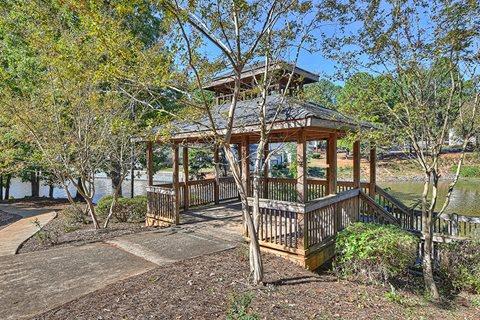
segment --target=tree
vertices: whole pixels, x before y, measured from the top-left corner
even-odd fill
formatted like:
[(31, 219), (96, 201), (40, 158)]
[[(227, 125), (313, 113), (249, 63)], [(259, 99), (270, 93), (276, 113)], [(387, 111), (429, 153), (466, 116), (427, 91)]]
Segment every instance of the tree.
[[(192, 2), (164, 1), (159, 3), (172, 17), (177, 22), (179, 34), (185, 44), (185, 53), (181, 60), (185, 62), (185, 79), (189, 80), (190, 88), (183, 91), (197, 93), (186, 94), (182, 102), (186, 105), (198, 116), (206, 116), (209, 120), (209, 129), (213, 134), (210, 138), (214, 144), (223, 150), (238, 189), (242, 205), (243, 215), (250, 240), (250, 267), (253, 283), (261, 283), (263, 279), (263, 268), (257, 234), (259, 223), (259, 185), (265, 162), (263, 151), (276, 116), (267, 115), (267, 106), (266, 101), (272, 86), (281, 78), (288, 78), (286, 88), (279, 93), (283, 102), (287, 101), (286, 96), (292, 82), (293, 71), (281, 74), (274, 70), (287, 56), (295, 67), (300, 50), (313, 45), (312, 31), (324, 20), (324, 16), (315, 14), (313, 4), (309, 1), (286, 1), (282, 0), (264, 1), (220, 1), (205, 1)], [(242, 178), (231, 140), (235, 123), (235, 113), (242, 89), (241, 78), (242, 72), (246, 66), (261, 63), (262, 75), (252, 86), (250, 92), (260, 98), (258, 105), (260, 128), (260, 137), (253, 161), (253, 203), (249, 203), (246, 181)], [(212, 99), (202, 90), (205, 84), (215, 71), (227, 66), (232, 72), (232, 96), (225, 119), (226, 127), (218, 130), (219, 126), (214, 119), (212, 112), (214, 108)], [(209, 45), (219, 52), (218, 59), (210, 59), (202, 54), (202, 45)]]
[(316, 83), (310, 84), (305, 86), (303, 98), (310, 102), (314, 102), (324, 107), (331, 109), (337, 109), (339, 104), (338, 101), (338, 96), (341, 91), (341, 86), (337, 85), (330, 81), (326, 79), (322, 79)]
[[(377, 79), (373, 75), (380, 74), (381, 82), (374, 81), (374, 86), (381, 85), (385, 80), (393, 89), (395, 100), (384, 90), (372, 90), (350, 94), (358, 110), (363, 110), (373, 119), (383, 119), (385, 123), (380, 131), (399, 141), (407, 141), (414, 149), (417, 161), (424, 174), (424, 190), (422, 196), (422, 236), (424, 240), (423, 273), (426, 289), (435, 300), (439, 295), (433, 276), (432, 256), (434, 223), (447, 207), (453, 190), (458, 179), (468, 140), (478, 131), (479, 83), (478, 68), (480, 64), (478, 22), (480, 18), (480, 7), (477, 1), (403, 1), (357, 1), (348, 5), (337, 1), (337, 21), (341, 27), (341, 32), (331, 38), (326, 53), (341, 64), (345, 72), (369, 72), (356, 77), (368, 84)], [(457, 164), (457, 170), (446, 197), (442, 199), (438, 198), (439, 160), (448, 132), (456, 124), (462, 127), (461, 134), (464, 142), (461, 157)], [(433, 211), (442, 201), (439, 212)], [(366, 97), (367, 103), (362, 103)]]
[[(1, 90), (3, 110), (13, 115), (15, 128), (36, 145), (41, 155), (41, 161), (64, 187), (70, 200), (72, 199), (67, 187), (67, 183), (74, 185), (85, 201), (95, 228), (99, 228), (93, 201), (95, 193), (94, 176), (112, 160), (125, 161), (118, 156), (128, 154), (123, 150), (137, 127), (128, 124), (130, 117), (126, 107), (133, 97), (124, 92), (141, 92), (146, 79), (160, 88), (169, 71), (170, 60), (168, 55), (159, 44), (146, 47), (136, 33), (126, 27), (125, 22), (112, 13), (125, 12), (132, 14), (136, 10), (126, 10), (128, 5), (137, 5), (143, 1), (103, 3), (88, 1), (80, 3), (73, 1), (55, 2), (33, 1), (26, 3), (12, 0), (3, 10), (1, 28), (3, 37), (13, 43), (20, 44), (24, 54), (10, 54), (18, 60), (10, 59), (1, 70), (7, 84)], [(28, 61), (27, 72), (20, 72)], [(132, 18), (127, 21), (134, 24), (139, 20)]]

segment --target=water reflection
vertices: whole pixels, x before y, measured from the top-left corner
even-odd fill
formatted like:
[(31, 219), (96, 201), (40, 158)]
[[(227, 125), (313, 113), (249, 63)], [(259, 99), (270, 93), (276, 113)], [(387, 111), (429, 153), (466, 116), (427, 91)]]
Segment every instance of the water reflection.
[[(454, 212), (459, 214), (480, 216), (480, 179), (468, 178), (470, 179), (461, 179), (453, 191), (450, 204), (447, 210), (449, 214)], [(420, 200), (423, 189), (423, 183), (419, 181), (420, 182), (399, 182), (379, 183), (382, 188), (391, 188), (391, 193), (410, 206)], [(449, 181), (439, 183), (439, 199), (441, 200), (437, 205), (436, 209), (439, 210), (443, 204), (443, 201), (448, 191)]]
[[(14, 178), (11, 183), (10, 192), (10, 197), (17, 199), (31, 196), (31, 186), (29, 182), (23, 182), (18, 178)], [(111, 194), (112, 188), (111, 180), (103, 174), (101, 174), (96, 177), (95, 182), (96, 193), (93, 201), (96, 202), (103, 196)], [(144, 195), (147, 182), (146, 175), (140, 172), (135, 175), (134, 195)], [(154, 183), (161, 183), (172, 182), (171, 173), (159, 173), (154, 176)], [(131, 181), (128, 177), (122, 185), (123, 191), (123, 196), (130, 197)], [(55, 187), (53, 194), (54, 198), (67, 198), (66, 192), (63, 188)], [(49, 193), (49, 186), (41, 184), (40, 191), (40, 196), (44, 197), (48, 197)], [(71, 185), (69, 185), (69, 189), (73, 197), (76, 193), (76, 189)]]

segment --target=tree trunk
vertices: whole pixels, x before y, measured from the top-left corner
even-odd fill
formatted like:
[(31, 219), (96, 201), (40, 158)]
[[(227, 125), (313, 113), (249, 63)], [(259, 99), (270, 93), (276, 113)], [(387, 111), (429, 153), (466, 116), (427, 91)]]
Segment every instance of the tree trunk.
[(4, 200), (3, 199), (3, 175), (0, 175), (0, 201)]
[(78, 188), (74, 199), (76, 201), (85, 201), (85, 199), (82, 194), (83, 193), (84, 193), (83, 187), (83, 183), (81, 178), (78, 178), (77, 180), (77, 184)]
[(116, 192), (117, 192), (117, 195), (121, 197), (123, 193), (122, 186), (122, 177), (121, 170), (120, 166), (116, 163), (113, 163), (112, 166), (113, 170), (111, 170), (110, 174), (112, 186), (112, 194)]
[(11, 174), (8, 174), (6, 178), (5, 187), (5, 195), (4, 199), (7, 200), (10, 198), (10, 190), (11, 178)]
[(131, 178), (130, 185), (130, 196), (132, 199), (135, 195), (135, 153), (135, 146), (136, 145), (132, 144), (131, 155), (131, 165), (130, 174)]
[(88, 210), (92, 219), (93, 224), (95, 229), (100, 229), (99, 223), (96, 216), (95, 212), (95, 208), (93, 202), (91, 198), (85, 197), (86, 203), (87, 201)]
[[(247, 189), (246, 182), (241, 179), (239, 165), (235, 158), (230, 145), (228, 145), (223, 147), (226, 158), (229, 164), (238, 189), (242, 205), (242, 209), (245, 223), (250, 241), (249, 249), (250, 271), (252, 275), (252, 280), (254, 284), (261, 284), (263, 281), (263, 266), (257, 232), (251, 215), (246, 192)], [(258, 192), (258, 185), (257, 190)]]
[[(433, 210), (430, 209), (428, 203), (428, 196), (429, 188), (431, 184), (431, 173), (425, 173), (424, 189), (422, 195), (422, 235), (424, 239), (423, 266), (423, 275), (425, 284), (425, 288), (434, 300), (439, 300), (439, 295), (438, 290), (434, 279), (433, 270), (432, 256), (433, 250)], [(438, 183), (438, 179), (434, 176), (434, 184)]]
[(31, 176), (30, 180), (31, 186), (31, 196), (35, 198), (35, 197), (39, 197), (40, 185), (39, 176), (36, 170), (31, 172)]
[(49, 198), (52, 199), (54, 198), (54, 186), (53, 184), (49, 184)]

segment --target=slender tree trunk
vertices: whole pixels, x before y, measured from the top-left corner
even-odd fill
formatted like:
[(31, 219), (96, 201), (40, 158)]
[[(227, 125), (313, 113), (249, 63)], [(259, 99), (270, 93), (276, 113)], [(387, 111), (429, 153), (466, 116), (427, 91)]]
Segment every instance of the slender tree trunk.
[(6, 176), (5, 189), (5, 195), (4, 199), (7, 200), (10, 198), (10, 190), (11, 178), (11, 174), (9, 174)]
[(123, 192), (122, 187), (122, 179), (121, 166), (117, 163), (112, 163), (112, 168), (113, 168), (110, 173), (111, 180), (112, 184), (112, 194), (116, 192), (118, 196), (122, 196)]
[(241, 180), (241, 177), (238, 163), (235, 158), (232, 149), (230, 145), (228, 145), (223, 147), (226, 158), (229, 164), (238, 189), (242, 205), (242, 209), (245, 223), (250, 241), (249, 247), (250, 265), (250, 269), (252, 276), (252, 280), (254, 284), (259, 284), (263, 282), (263, 265), (261, 257), (259, 241), (258, 240), (258, 235), (251, 215), (247, 197), (247, 191), (246, 181)]
[(130, 197), (132, 198), (136, 195), (134, 194), (135, 192), (135, 146), (136, 145), (132, 144), (131, 153), (131, 161), (130, 178), (131, 178), (130, 185)]
[(77, 184), (78, 188), (74, 199), (76, 201), (85, 201), (85, 199), (82, 194), (82, 193), (86, 192), (83, 189), (83, 183), (81, 178), (79, 177), (77, 180)]
[[(439, 299), (439, 293), (434, 279), (432, 258), (433, 250), (433, 210), (430, 209), (428, 202), (428, 194), (431, 183), (431, 173), (429, 172), (425, 174), (424, 188), (422, 195), (422, 235), (424, 239), (423, 266), (423, 275), (426, 289), (433, 299), (435, 300)], [(438, 182), (438, 178), (434, 177), (434, 184)]]
[(115, 207), (117, 203), (119, 194), (119, 190), (117, 189), (115, 189), (113, 193), (113, 196), (109, 211), (109, 213), (104, 223), (104, 228), (107, 228), (110, 220), (114, 212)]
[(0, 201), (4, 200), (3, 199), (3, 175), (0, 175)]
[(92, 199), (88, 197), (85, 197), (85, 201), (87, 202), (88, 210), (92, 219), (93, 224), (95, 229), (100, 229), (100, 226), (97, 218), (95, 212), (95, 208)]

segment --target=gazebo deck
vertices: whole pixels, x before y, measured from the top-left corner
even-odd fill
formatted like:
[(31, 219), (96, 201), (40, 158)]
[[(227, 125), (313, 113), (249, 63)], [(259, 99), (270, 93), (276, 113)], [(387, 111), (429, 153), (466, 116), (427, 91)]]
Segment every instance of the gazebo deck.
[[(362, 183), (361, 189), (355, 188), (353, 182), (338, 182), (337, 193), (329, 196), (325, 195), (327, 180), (307, 179), (308, 200), (305, 204), (296, 202), (295, 179), (286, 179), (268, 178), (268, 181), (261, 181), (261, 194), (270, 198), (260, 198), (260, 219), (258, 229), (258, 238), (262, 249), (285, 257), (309, 269), (315, 269), (333, 256), (333, 240), (337, 232), (356, 221), (364, 221), (384, 223), (400, 223), (405, 226), (412, 223), (407, 215), (400, 215), (401, 211), (396, 210), (398, 219), (386, 211), (369, 196), (369, 183)], [(152, 186), (147, 189), (149, 207), (147, 221), (149, 225), (163, 224), (164, 222), (186, 224), (202, 219), (202, 210), (197, 210), (194, 217), (188, 208), (219, 204), (226, 201), (234, 201), (239, 198), (233, 178), (222, 178), (220, 179), (210, 179), (180, 183), (179, 214), (174, 214), (174, 192), (171, 184)], [(231, 221), (232, 209), (237, 211), (237, 219), (241, 217), (241, 207), (235, 206), (226, 211), (223, 204), (217, 213), (226, 221)], [(211, 206), (210, 213), (205, 215), (206, 220), (217, 220), (209, 215), (217, 209)], [(248, 241), (248, 234), (243, 230), (243, 235)], [(249, 204), (253, 203), (253, 199), (249, 197)], [(243, 227), (240, 219), (239, 225)]]

